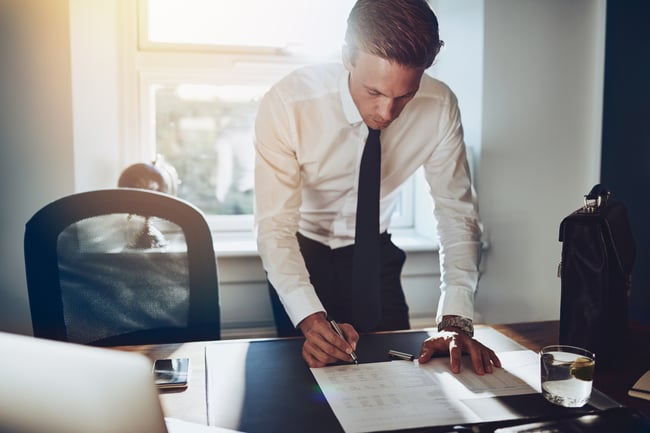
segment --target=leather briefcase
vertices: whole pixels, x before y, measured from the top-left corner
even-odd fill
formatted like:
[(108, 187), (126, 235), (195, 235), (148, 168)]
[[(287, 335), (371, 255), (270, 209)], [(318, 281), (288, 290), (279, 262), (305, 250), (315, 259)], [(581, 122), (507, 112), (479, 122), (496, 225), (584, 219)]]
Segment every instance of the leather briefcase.
[(618, 344), (626, 334), (632, 270), (636, 254), (634, 239), (625, 206), (620, 202), (612, 199), (612, 193), (598, 183), (584, 198), (584, 206), (563, 219), (560, 225), (559, 239), (562, 244), (562, 257), (558, 273), (561, 281), (560, 330), (560, 343), (583, 347), (595, 353), (597, 366), (606, 367), (614, 364)]

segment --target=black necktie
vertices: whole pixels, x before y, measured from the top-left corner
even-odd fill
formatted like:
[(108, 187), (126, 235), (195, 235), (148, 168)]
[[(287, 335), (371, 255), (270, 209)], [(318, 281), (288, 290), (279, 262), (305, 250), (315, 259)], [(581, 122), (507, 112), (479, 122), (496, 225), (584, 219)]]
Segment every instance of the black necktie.
[(380, 178), (381, 168), (381, 149), (379, 137), (380, 131), (369, 128), (369, 134), (361, 157), (357, 205), (353, 271), (353, 289), (352, 312), (353, 322), (360, 332), (374, 330), (379, 321), (381, 312), (380, 281), (379, 220)]

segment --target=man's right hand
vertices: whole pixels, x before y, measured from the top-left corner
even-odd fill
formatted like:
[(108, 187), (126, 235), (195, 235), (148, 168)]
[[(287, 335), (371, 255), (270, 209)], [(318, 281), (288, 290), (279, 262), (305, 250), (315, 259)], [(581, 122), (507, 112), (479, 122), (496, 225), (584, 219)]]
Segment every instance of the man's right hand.
[(336, 333), (327, 319), (324, 312), (318, 312), (308, 316), (300, 322), (299, 327), (306, 339), (303, 345), (302, 354), (303, 358), (310, 367), (323, 367), (329, 364), (339, 361), (351, 362), (352, 360), (350, 355), (356, 348), (359, 337), (358, 333), (350, 324), (344, 323), (339, 325), (344, 336), (345, 340)]

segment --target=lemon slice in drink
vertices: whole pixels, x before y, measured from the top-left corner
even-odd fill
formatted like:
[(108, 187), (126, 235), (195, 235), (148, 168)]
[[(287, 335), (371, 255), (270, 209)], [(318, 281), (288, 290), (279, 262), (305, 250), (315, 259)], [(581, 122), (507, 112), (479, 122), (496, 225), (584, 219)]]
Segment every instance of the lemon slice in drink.
[(579, 357), (571, 364), (570, 373), (572, 376), (580, 380), (587, 381), (593, 380), (594, 369), (595, 365), (594, 361), (588, 358), (584, 357)]

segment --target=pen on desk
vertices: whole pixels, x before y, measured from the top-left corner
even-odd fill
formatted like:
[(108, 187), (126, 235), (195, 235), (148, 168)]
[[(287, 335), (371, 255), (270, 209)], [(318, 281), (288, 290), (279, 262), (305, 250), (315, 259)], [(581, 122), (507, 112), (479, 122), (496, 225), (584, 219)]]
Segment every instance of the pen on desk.
[[(330, 318), (330, 323), (333, 328), (338, 335), (345, 340), (345, 338), (338, 324), (335, 320), (331, 319)], [(350, 354), (350, 356), (355, 364), (358, 364), (358, 359), (356, 354), (354, 350)]]
[(411, 354), (394, 350), (390, 349), (392, 350), (387, 351), (390, 358), (394, 358), (411, 361), (415, 359), (415, 356)]

